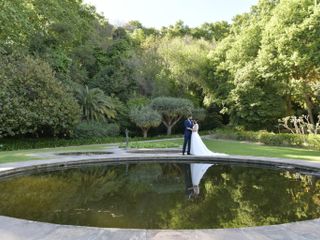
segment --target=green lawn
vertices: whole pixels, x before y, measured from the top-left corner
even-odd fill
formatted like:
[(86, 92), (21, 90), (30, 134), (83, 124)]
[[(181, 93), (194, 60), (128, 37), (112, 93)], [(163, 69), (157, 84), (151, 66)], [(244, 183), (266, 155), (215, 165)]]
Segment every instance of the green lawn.
[[(290, 147), (286, 147), (268, 146), (260, 144), (243, 142), (236, 141), (222, 140), (204, 140), (207, 146), (211, 151), (229, 154), (234, 155), (248, 155), (255, 156), (276, 157), (283, 158), (302, 159), (316, 161), (320, 161), (320, 151), (311, 150), (307, 149)], [(172, 147), (181, 147), (183, 140), (166, 140), (168, 141), (150, 142), (135, 142), (130, 144), (130, 147), (143, 148), (149, 148)]]
[(208, 148), (213, 151), (235, 155), (248, 155), (255, 156), (276, 157), (283, 158), (302, 159), (316, 161), (320, 161), (320, 151), (311, 150), (307, 149), (290, 147), (285, 147), (269, 146), (252, 143), (247, 143), (235, 141), (217, 140), (204, 140)]
[[(235, 155), (246, 155), (257, 156), (276, 157), (283, 158), (302, 159), (314, 161), (320, 161), (320, 151), (299, 148), (287, 147), (266, 146), (259, 144), (235, 141), (209, 139), (204, 141), (211, 151)], [(87, 145), (71, 147), (48, 148), (44, 149), (11, 151), (0, 152), (0, 163), (33, 160), (40, 159), (36, 156), (33, 156), (34, 153), (65, 152), (80, 151), (95, 151), (104, 150), (110, 146), (103, 144), (98, 145)], [(132, 148), (181, 148), (183, 141), (182, 139), (168, 139), (170, 140), (147, 141), (131, 142), (129, 146)], [(120, 146), (125, 147), (122, 143)]]
[[(165, 140), (149, 141), (151, 142), (145, 141), (147, 142), (140, 141), (130, 142), (129, 144), (129, 148), (177, 148), (181, 147), (182, 143), (183, 143), (182, 140), (178, 139), (180, 140)], [(125, 144), (120, 144), (120, 147), (124, 148), (125, 146)]]
[(105, 150), (109, 146), (105, 144), (99, 144), (97, 145), (86, 145), (80, 146), (64, 147), (50, 148), (36, 149), (24, 150), (10, 151), (6, 151), (0, 152), (0, 163), (13, 162), (32, 160), (39, 160), (40, 158), (36, 156), (33, 156), (33, 154), (38, 153), (45, 153), (56, 152), (54, 153), (63, 152), (67, 152), (88, 151), (98, 151)]

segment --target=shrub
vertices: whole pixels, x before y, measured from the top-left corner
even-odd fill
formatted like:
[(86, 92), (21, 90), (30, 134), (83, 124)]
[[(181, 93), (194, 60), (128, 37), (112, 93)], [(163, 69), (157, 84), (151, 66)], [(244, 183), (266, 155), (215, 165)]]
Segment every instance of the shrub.
[(92, 121), (90, 122), (82, 122), (75, 128), (74, 137), (75, 138), (90, 138), (103, 137), (114, 136), (118, 136), (120, 131), (119, 127), (117, 124), (113, 124), (102, 122), (98, 122)]
[(226, 129), (218, 129), (214, 131), (214, 135), (218, 138), (247, 141), (260, 142), (268, 145), (283, 146), (291, 146), (308, 147), (314, 149), (320, 149), (320, 135), (309, 134), (309, 135), (294, 134), (284, 133), (275, 133), (264, 131), (256, 131), (258, 132), (251, 131), (247, 131), (234, 129), (230, 129), (224, 128)]
[(0, 56), (0, 127), (0, 137), (9, 136), (25, 135), (40, 136), (60, 136), (70, 135), (72, 130), (80, 117), (80, 109), (72, 95), (63, 86), (55, 77), (53, 72), (49, 65), (41, 59), (35, 58), (29, 56), (25, 57), (15, 56), (17, 57)]
[(52, 148), (58, 147), (75, 146), (82, 145), (97, 144), (101, 144), (121, 142), (125, 139), (122, 137), (94, 137), (96, 138), (80, 139), (69, 139), (49, 138), (51, 139), (45, 138), (26, 138), (14, 139), (16, 138), (2, 139), (0, 146), (0, 151), (8, 151), (25, 149), (29, 149)]

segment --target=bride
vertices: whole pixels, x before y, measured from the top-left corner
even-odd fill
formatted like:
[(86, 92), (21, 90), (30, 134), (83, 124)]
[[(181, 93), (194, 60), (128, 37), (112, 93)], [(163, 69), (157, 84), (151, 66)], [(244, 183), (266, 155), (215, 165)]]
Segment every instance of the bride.
[(227, 154), (216, 153), (209, 150), (203, 142), (199, 134), (198, 135), (199, 126), (196, 120), (193, 120), (194, 124), (192, 129), (191, 142), (191, 148), (190, 153), (193, 155), (213, 156), (222, 156)]
[[(192, 155), (213, 156), (226, 156), (226, 154), (218, 153), (213, 152), (209, 150), (203, 142), (199, 134), (198, 135), (199, 126), (196, 120), (194, 120), (193, 123), (194, 124), (192, 129), (191, 142), (191, 147), (190, 152)], [(210, 167), (214, 165), (215, 164), (201, 163), (192, 163), (190, 164), (191, 170), (191, 176), (194, 194), (196, 196), (200, 194), (200, 182), (205, 173)]]

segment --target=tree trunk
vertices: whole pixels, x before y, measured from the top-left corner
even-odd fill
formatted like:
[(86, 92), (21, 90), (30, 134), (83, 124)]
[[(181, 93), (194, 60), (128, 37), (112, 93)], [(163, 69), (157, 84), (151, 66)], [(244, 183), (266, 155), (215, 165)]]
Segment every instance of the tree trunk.
[(311, 99), (310, 96), (309, 97), (306, 93), (305, 95), (305, 99), (307, 108), (308, 114), (310, 118), (310, 121), (313, 126), (315, 126), (315, 123), (312, 110), (313, 110), (313, 104)]
[(167, 135), (171, 135), (172, 131), (172, 125), (168, 125), (167, 128)]
[(147, 138), (148, 129), (144, 129), (142, 130), (143, 132), (143, 137), (146, 138)]
[(288, 95), (286, 97), (286, 108), (287, 106), (286, 112), (287, 110), (286, 116), (289, 116), (294, 115), (294, 111), (292, 107), (292, 102), (291, 97), (292, 96)]

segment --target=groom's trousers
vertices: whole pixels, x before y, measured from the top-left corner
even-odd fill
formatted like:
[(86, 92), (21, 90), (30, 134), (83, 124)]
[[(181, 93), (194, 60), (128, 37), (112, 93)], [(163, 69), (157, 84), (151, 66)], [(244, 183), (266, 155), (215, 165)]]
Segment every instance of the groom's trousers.
[(191, 131), (184, 134), (184, 140), (182, 153), (184, 154), (187, 146), (187, 154), (190, 154), (191, 142), (191, 137), (192, 133)]

